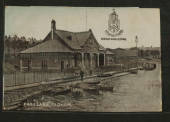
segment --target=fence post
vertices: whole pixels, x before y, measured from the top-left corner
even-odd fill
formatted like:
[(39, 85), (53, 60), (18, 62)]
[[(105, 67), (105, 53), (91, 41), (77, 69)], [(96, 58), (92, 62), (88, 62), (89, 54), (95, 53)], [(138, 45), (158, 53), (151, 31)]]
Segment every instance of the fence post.
[(47, 74), (47, 82), (48, 80), (48, 72)]
[(33, 71), (33, 82), (35, 82), (35, 73)]
[(47, 76), (48, 72), (46, 72), (46, 83), (48, 79), (47, 80)]
[(16, 72), (14, 72), (14, 79), (15, 85), (13, 86), (16, 86), (17, 85), (16, 80)]
[(41, 72), (41, 82), (43, 82), (43, 72)]
[(23, 75), (24, 75), (24, 84), (26, 84), (25, 81), (25, 71)]

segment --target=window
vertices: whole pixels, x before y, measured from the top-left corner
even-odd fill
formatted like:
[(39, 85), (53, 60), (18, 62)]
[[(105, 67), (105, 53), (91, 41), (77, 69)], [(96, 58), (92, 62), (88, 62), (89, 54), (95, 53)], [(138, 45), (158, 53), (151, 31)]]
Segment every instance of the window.
[(47, 60), (42, 60), (42, 69), (47, 69)]
[(72, 36), (67, 36), (68, 41), (69, 40), (72, 40)]

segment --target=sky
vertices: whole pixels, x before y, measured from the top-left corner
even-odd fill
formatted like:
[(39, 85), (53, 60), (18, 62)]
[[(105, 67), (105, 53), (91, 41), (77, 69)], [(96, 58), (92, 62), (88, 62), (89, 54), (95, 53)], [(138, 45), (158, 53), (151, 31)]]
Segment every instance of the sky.
[(113, 12), (113, 7), (53, 7), (48, 7), (32, 6), (28, 7), (12, 6), (5, 6), (5, 35), (13, 35), (15, 34), (19, 36), (25, 36), (26, 38), (33, 37), (37, 39), (44, 39), (51, 29), (51, 21), (53, 18), (56, 22), (56, 29), (65, 30), (75, 32), (87, 31), (91, 28), (98, 42), (106, 48), (127, 48), (135, 46), (135, 36), (138, 35), (138, 46), (143, 46), (148, 47), (152, 45), (152, 47), (160, 47), (160, 12), (158, 8), (130, 8), (126, 7), (122, 8), (121, 7), (117, 8), (115, 6), (116, 13), (118, 14), (120, 21), (120, 27), (123, 31), (123, 33), (115, 38), (126, 38), (126, 41), (120, 40), (101, 40), (101, 38), (113, 38), (107, 35), (105, 31), (108, 27), (108, 20), (109, 14)]

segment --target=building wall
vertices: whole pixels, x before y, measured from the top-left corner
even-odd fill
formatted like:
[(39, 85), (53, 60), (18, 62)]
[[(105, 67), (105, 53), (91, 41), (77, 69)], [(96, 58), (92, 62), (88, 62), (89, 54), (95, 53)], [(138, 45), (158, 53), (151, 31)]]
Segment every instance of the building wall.
[[(48, 54), (33, 54), (29, 57), (22, 58), (22, 67), (26, 68), (26, 67), (30, 66), (30, 69), (33, 71), (41, 71), (42, 69), (46, 70), (50, 70), (59, 71), (61, 70), (61, 62), (63, 62), (63, 68), (66, 69), (71, 68), (75, 66), (74, 56), (73, 54), (63, 53), (54, 53), (56, 54), (50, 53), (46, 53)], [(29, 61), (31, 62), (28, 62)]]
[(116, 60), (114, 55), (109, 55), (111, 54), (107, 55), (106, 53), (105, 59), (105, 63), (107, 66), (115, 64), (116, 63), (115, 59)]
[[(47, 55), (41, 56), (36, 56), (34, 57), (33, 55), (31, 59), (27, 58), (29, 59), (24, 59), (23, 62), (23, 66), (28, 66), (28, 60), (31, 60), (31, 69), (34, 70), (41, 70), (43, 66), (42, 67), (44, 60), (46, 63), (46, 69), (50, 70), (54, 70), (59, 71), (61, 70), (61, 62), (64, 62), (64, 69), (67, 69), (76, 67), (75, 63), (77, 63), (77, 67), (81, 67), (82, 61), (81, 57), (82, 58), (81, 54), (70, 54), (60, 53), (62, 54), (51, 55), (52, 56), (45, 54)], [(87, 69), (89, 69), (91, 67), (91, 63), (90, 54), (88, 53), (84, 53), (84, 64)], [(98, 67), (97, 66), (97, 54), (94, 54), (93, 52), (92, 57), (92, 68)]]

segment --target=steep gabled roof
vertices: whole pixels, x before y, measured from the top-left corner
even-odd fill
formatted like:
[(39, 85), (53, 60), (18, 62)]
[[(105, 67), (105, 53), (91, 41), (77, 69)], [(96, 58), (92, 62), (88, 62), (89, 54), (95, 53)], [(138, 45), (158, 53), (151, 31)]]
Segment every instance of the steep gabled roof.
[(75, 33), (67, 31), (60, 30), (56, 30), (55, 33), (56, 34), (68, 45), (73, 49), (81, 49), (79, 40), (77, 38), (75, 34)]
[(91, 30), (82, 32), (73, 32), (61, 30), (56, 30), (55, 33), (72, 48), (75, 49), (81, 49), (81, 45), (82, 47), (89, 38), (92, 33), (92, 32)]
[(56, 42), (58, 40), (47, 40), (49, 41), (44, 41), (44, 42), (37, 45), (33, 47), (32, 47), (20, 52), (21, 53), (34, 53), (49, 52), (72, 52), (71, 48), (70, 50), (69, 47), (62, 47), (61, 44), (60, 44)]
[(76, 32), (75, 34), (77, 38), (79, 41), (80, 46), (83, 46), (92, 33), (90, 31), (86, 31), (84, 32)]
[[(73, 50), (82, 49), (82, 47), (89, 38), (91, 35), (95, 38), (91, 30), (82, 32), (73, 32), (61, 30), (55, 30), (54, 33), (54, 37), (58, 37), (53, 39), (55, 40), (51, 40), (51, 36), (50, 36), (52, 32), (48, 33), (48, 34), (43, 41), (39, 44), (33, 47), (32, 47), (20, 52), (21, 53), (30, 53), (47, 52), (70, 52), (69, 48)], [(66, 48), (62, 48), (57, 44), (57, 40), (66, 45), (68, 47)], [(96, 39), (95, 40), (99, 46), (99, 48), (104, 49), (104, 47), (99, 44)]]

